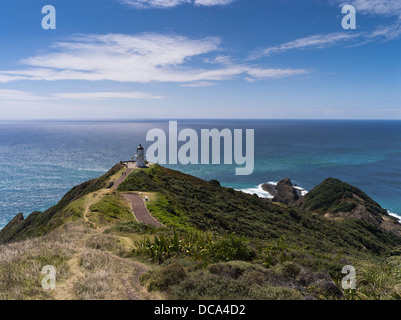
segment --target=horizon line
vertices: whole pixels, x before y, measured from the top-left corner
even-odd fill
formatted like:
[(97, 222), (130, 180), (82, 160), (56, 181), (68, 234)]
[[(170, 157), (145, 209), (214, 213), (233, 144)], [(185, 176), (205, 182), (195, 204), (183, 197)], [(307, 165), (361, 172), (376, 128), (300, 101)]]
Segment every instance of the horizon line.
[(62, 121), (71, 122), (82, 122), (86, 121), (91, 122), (104, 122), (108, 121), (121, 122), (148, 121), (203, 121), (207, 120), (212, 121), (260, 121), (270, 120), (285, 121), (283, 120), (292, 121), (401, 121), (401, 118), (397, 119), (381, 118), (375, 119), (353, 118), (51, 118), (19, 119), (14, 118), (6, 119), (1, 119), (0, 117), (0, 122), (64, 122)]

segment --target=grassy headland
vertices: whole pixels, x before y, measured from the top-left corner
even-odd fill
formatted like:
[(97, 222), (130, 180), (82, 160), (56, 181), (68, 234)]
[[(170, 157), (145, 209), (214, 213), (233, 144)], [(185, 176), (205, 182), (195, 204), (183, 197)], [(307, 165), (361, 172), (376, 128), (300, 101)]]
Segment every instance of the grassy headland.
[[(45, 299), (69, 298), (74, 299), (139, 299), (160, 298), (183, 299), (401, 299), (401, 238), (397, 231), (399, 227), (376, 202), (356, 188), (334, 179), (328, 179), (313, 190), (295, 206), (285, 205), (223, 187), (215, 180), (207, 181), (156, 165), (144, 170), (134, 170), (116, 191), (106, 187), (126, 169), (118, 164), (106, 175), (73, 188), (57, 205), (43, 213), (33, 213), (26, 220), (17, 219), (0, 232), (0, 257), (0, 270), (10, 270), (0, 273), (0, 291), (8, 293), (2, 298)], [(136, 221), (127, 202), (120, 194), (135, 192), (148, 196), (147, 208), (164, 226), (160, 228), (151, 227)], [(53, 292), (44, 292), (40, 285), (40, 268), (47, 264), (54, 265), (59, 272), (60, 286)], [(347, 292), (341, 289), (342, 268), (346, 265), (353, 265), (357, 272), (357, 291)]]

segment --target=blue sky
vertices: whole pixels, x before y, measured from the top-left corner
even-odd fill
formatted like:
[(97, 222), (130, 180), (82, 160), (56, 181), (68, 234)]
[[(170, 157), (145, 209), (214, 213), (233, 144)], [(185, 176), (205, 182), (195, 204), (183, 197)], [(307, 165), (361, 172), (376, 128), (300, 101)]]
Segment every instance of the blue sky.
[[(167, 118), (171, 119), (190, 118), (391, 119), (401, 119), (401, 0), (395, 0), (166, 0), (49, 0), (45, 1), (15, 0), (4, 3), (0, 11), (0, 119)], [(346, 4), (355, 5), (357, 21), (357, 30), (344, 30), (341, 25), (342, 18), (341, 7)], [(42, 30), (42, 7), (49, 4), (56, 8), (57, 30)]]

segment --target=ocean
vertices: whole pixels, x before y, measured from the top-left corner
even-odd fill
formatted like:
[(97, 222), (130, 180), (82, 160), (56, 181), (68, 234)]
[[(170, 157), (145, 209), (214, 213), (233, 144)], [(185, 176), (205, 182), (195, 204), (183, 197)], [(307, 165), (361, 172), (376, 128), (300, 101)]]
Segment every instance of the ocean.
[[(264, 183), (275, 183), (286, 177), (290, 178), (297, 186), (306, 192), (329, 177), (337, 178), (360, 188), (391, 213), (401, 216), (401, 121), (305, 120), (178, 120), (178, 129), (192, 128), (199, 132), (203, 129), (255, 129), (255, 166), (253, 174), (248, 176), (235, 176), (235, 165), (167, 165), (167, 166), (207, 180), (218, 179), (222, 185), (267, 197), (268, 195), (259, 186)], [(58, 202), (64, 194), (74, 186), (103, 174), (119, 161), (131, 159), (140, 143), (146, 148), (152, 143), (145, 141), (147, 132), (152, 129), (159, 128), (168, 132), (168, 121), (154, 120), (142, 121), (48, 121), (0, 122), (0, 228), (4, 227), (17, 213), (22, 212), (26, 215), (34, 211), (43, 211)]]

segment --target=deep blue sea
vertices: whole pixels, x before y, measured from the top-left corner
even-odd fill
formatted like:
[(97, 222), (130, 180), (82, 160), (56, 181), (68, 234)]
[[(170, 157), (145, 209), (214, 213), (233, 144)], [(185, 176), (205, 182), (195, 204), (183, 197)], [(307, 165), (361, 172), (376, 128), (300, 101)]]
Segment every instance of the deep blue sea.
[[(391, 212), (401, 216), (401, 121), (267, 120), (183, 120), (178, 122), (179, 129), (191, 128), (200, 131), (200, 129), (255, 129), (255, 170), (251, 176), (236, 176), (234, 169), (238, 165), (176, 165), (171, 167), (207, 180), (218, 179), (222, 185), (264, 195), (258, 187), (262, 183), (278, 181), (287, 176), (296, 184), (308, 191), (328, 177), (335, 177), (358, 187)], [(168, 132), (168, 121), (73, 121), (36, 122), (0, 122), (0, 229), (18, 213), (22, 212), (26, 215), (34, 211), (42, 211), (57, 203), (70, 188), (87, 180), (100, 176), (121, 160), (130, 160), (140, 142), (146, 147), (152, 143), (146, 141), (146, 134), (150, 129), (159, 128)]]

